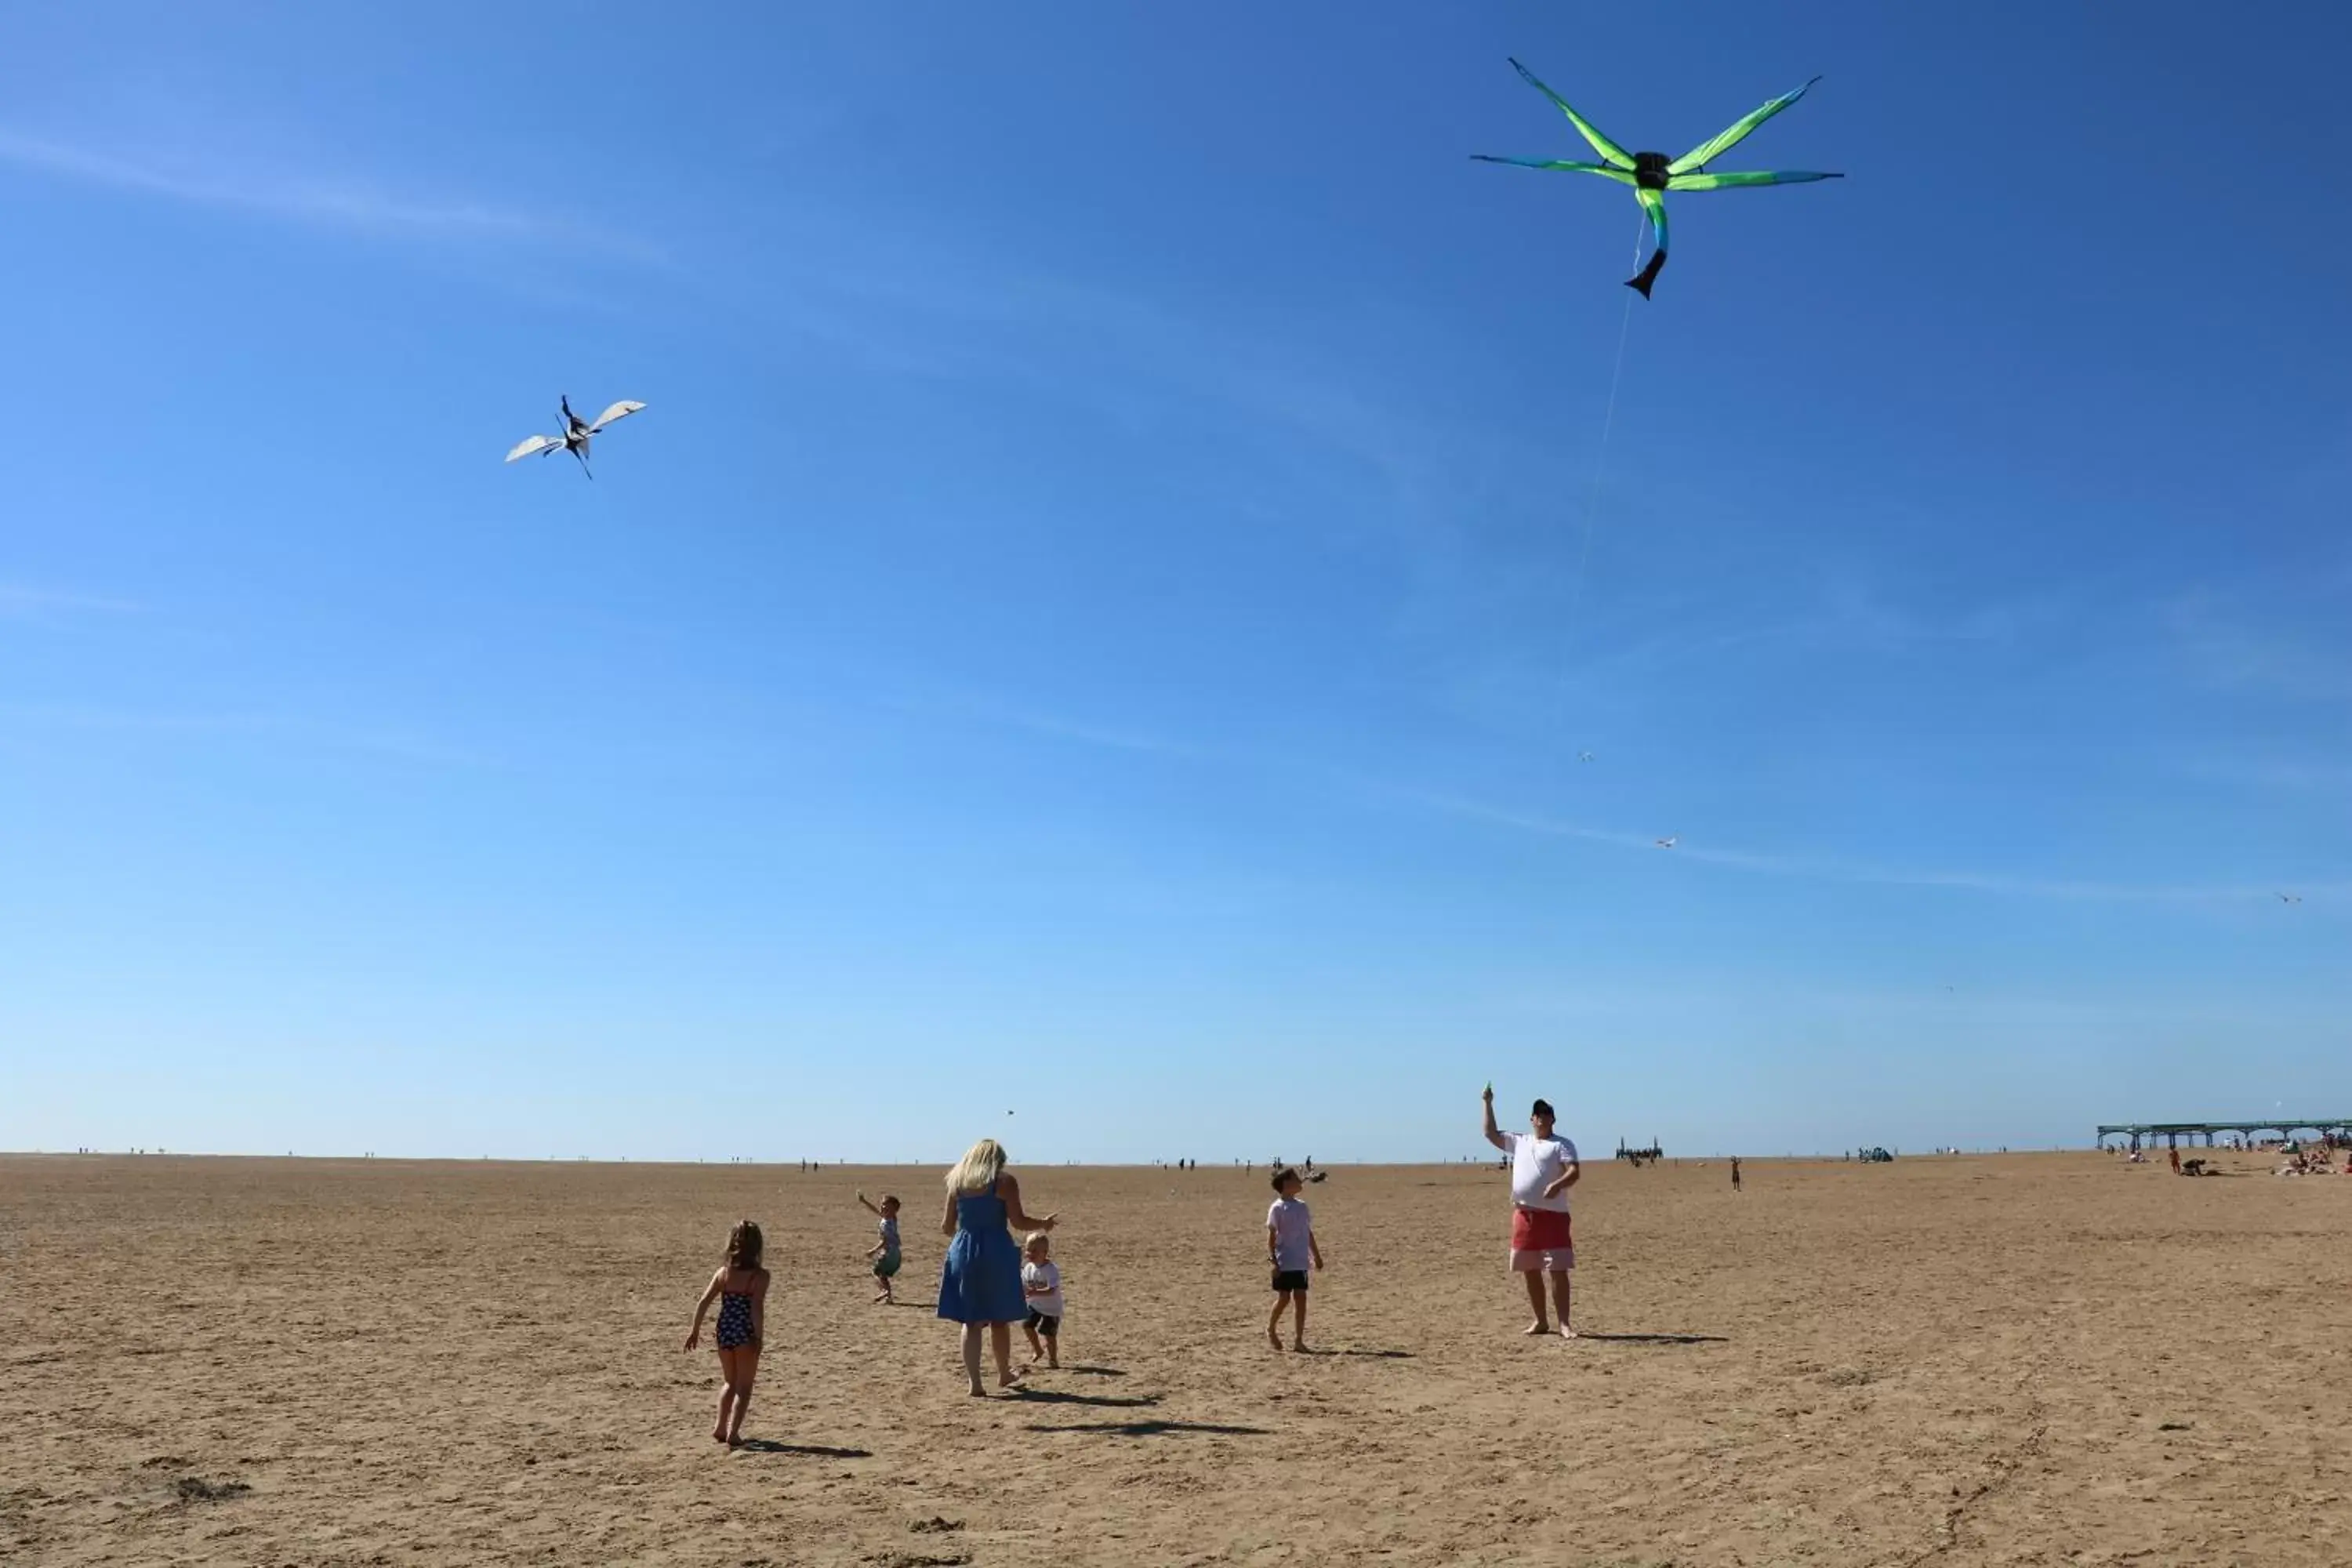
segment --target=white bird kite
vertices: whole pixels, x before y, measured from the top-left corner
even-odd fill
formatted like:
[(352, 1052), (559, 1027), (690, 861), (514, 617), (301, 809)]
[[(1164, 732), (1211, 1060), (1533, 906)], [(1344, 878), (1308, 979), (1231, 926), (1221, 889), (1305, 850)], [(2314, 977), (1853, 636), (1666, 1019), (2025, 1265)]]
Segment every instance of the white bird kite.
[(1656, 847), (1665, 849), (1671, 849), (1676, 847), (1678, 840), (1678, 835), (1659, 838), (1654, 841)]
[(547, 454), (558, 449), (570, 450), (580, 462), (584, 473), (593, 480), (593, 471), (588, 468), (588, 457), (592, 437), (617, 420), (645, 408), (645, 403), (625, 400), (614, 403), (593, 423), (582, 421), (569, 407), (568, 395), (560, 399), (564, 431), (559, 436), (536, 435), (521, 442), (507, 454), (504, 460), (510, 463), (528, 456)]
[(1580, 763), (1591, 763), (1594, 759), (1594, 754), (1589, 751), (1580, 751), (1577, 759)]
[(2277, 896), (2284, 902), (2290, 904), (2299, 904), (2304, 901), (2302, 896), (2280, 891)]

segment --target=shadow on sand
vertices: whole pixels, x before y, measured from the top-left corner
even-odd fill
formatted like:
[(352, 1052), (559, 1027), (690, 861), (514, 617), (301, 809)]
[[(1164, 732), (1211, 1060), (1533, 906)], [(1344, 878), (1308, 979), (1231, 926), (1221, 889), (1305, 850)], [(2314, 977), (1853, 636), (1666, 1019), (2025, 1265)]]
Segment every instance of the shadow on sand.
[(1108, 1366), (1087, 1364), (1073, 1364), (1057, 1369), (1063, 1372), (1081, 1375), (1115, 1378), (1128, 1375), (1123, 1370)]
[(1727, 1336), (1689, 1333), (1652, 1333), (1632, 1332), (1606, 1333), (1580, 1330), (1577, 1336), (1580, 1340), (1604, 1342), (1643, 1344), (1693, 1344), (1730, 1342)]
[(1023, 1384), (1001, 1391), (1005, 1396), (1036, 1404), (1068, 1405), (1099, 1408), (1125, 1409), (1155, 1406), (1160, 1402), (1160, 1396), (1154, 1394), (1133, 1396), (1094, 1395), (1036, 1387)]
[(1303, 1351), (1289, 1352), (1313, 1357), (1354, 1357), (1385, 1359), (1414, 1359), (1414, 1352), (1392, 1349), (1339, 1348), (1310, 1347)]
[(1272, 1436), (1268, 1429), (1244, 1426), (1154, 1419), (1130, 1422), (1062, 1425), (1033, 1424), (1026, 1429), (1043, 1433), (1075, 1433), (1127, 1437), (1142, 1437), (1183, 1433), (1237, 1436)]
[(736, 1450), (741, 1452), (838, 1458), (866, 1458), (874, 1456), (866, 1449), (816, 1445), (788, 1444), (762, 1438), (742, 1439)]

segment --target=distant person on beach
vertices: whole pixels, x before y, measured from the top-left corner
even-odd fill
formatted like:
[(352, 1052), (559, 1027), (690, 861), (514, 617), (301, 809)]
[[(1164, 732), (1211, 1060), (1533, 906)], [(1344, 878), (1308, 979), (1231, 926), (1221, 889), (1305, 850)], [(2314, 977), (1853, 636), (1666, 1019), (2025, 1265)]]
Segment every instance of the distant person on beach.
[(873, 1274), (880, 1287), (874, 1304), (895, 1304), (893, 1281), (902, 1266), (901, 1238), (898, 1219), (901, 1203), (896, 1196), (887, 1194), (878, 1206), (858, 1193), (857, 1201), (878, 1217), (878, 1241), (866, 1255), (871, 1263)]
[(1008, 1155), (994, 1139), (982, 1139), (948, 1173), (941, 1233), (951, 1237), (942, 1267), (936, 1315), (962, 1325), (961, 1350), (971, 1395), (982, 1396), (981, 1342), (982, 1326), (988, 1329), (1000, 1386), (1012, 1386), (1019, 1377), (1011, 1366), (1011, 1326), (1027, 1321), (1028, 1311), (1021, 1277), (1021, 1254), (1007, 1226), (1015, 1225), (1025, 1231), (1050, 1232), (1057, 1216), (1031, 1217), (1023, 1210), (1017, 1180), (1007, 1170)]
[(1732, 1190), (1736, 1193), (1742, 1190), (1741, 1162), (1739, 1156), (1732, 1156), (1730, 1163), (1730, 1178)]
[(714, 1339), (723, 1380), (712, 1436), (733, 1448), (740, 1443), (740, 1431), (751, 1398), (763, 1338), (764, 1305), (772, 1276), (761, 1265), (763, 1240), (759, 1226), (743, 1219), (730, 1233), (724, 1262), (713, 1275), (698, 1303), (685, 1348), (689, 1353), (698, 1346), (704, 1320), (715, 1300), (720, 1305)]
[(1580, 1179), (1580, 1165), (1573, 1142), (1554, 1135), (1554, 1110), (1545, 1099), (1533, 1101), (1529, 1134), (1499, 1131), (1495, 1117), (1491, 1084), (1483, 1091), (1483, 1133), (1488, 1142), (1505, 1152), (1512, 1175), (1513, 1217), (1510, 1253), (1511, 1268), (1523, 1276), (1534, 1319), (1525, 1332), (1532, 1337), (1553, 1331), (1545, 1316), (1544, 1277), (1550, 1277), (1558, 1332), (1568, 1339), (1577, 1337), (1570, 1324), (1571, 1279), (1574, 1259), (1569, 1190)]
[(1313, 1232), (1309, 1206), (1297, 1197), (1304, 1185), (1297, 1172), (1284, 1166), (1275, 1172), (1271, 1183), (1276, 1196), (1266, 1216), (1267, 1244), (1275, 1302), (1267, 1325), (1268, 1340), (1277, 1351), (1283, 1348), (1278, 1328), (1286, 1307), (1293, 1312), (1292, 1352), (1303, 1352), (1305, 1329), (1307, 1314), (1308, 1268), (1319, 1271), (1325, 1267)]
[(1024, 1328), (1032, 1352), (1030, 1365), (1044, 1358), (1049, 1368), (1058, 1368), (1058, 1332), (1066, 1310), (1059, 1269), (1050, 1258), (1050, 1237), (1042, 1231), (1027, 1235), (1024, 1244), (1024, 1259), (1021, 1276), (1027, 1313)]

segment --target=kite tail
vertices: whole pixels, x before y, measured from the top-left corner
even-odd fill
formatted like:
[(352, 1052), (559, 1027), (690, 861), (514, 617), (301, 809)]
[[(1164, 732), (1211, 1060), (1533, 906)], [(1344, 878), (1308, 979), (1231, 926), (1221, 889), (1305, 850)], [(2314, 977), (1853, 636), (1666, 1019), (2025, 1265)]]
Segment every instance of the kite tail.
[(1626, 283), (1646, 300), (1650, 298), (1652, 288), (1665, 262), (1668, 249), (1668, 216), (1663, 192), (1648, 188), (1637, 188), (1635, 194), (1648, 222), (1653, 246), (1649, 263)]

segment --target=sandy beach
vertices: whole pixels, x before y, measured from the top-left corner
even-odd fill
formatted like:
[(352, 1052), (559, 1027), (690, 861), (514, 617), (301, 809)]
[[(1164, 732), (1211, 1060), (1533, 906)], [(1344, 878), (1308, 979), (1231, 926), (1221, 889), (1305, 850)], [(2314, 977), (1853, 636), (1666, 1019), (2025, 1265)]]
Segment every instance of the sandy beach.
[[(1578, 1195), (1578, 1342), (1525, 1340), (1524, 1297), (1504, 1268), (1505, 1179), (1486, 1167), (1340, 1167), (1307, 1194), (1331, 1268), (1316, 1281), (1310, 1355), (1275, 1354), (1265, 1343), (1264, 1172), (1019, 1167), (1032, 1205), (1064, 1214), (1056, 1247), (1070, 1300), (1063, 1367), (1011, 1399), (964, 1395), (951, 1327), (934, 1319), (940, 1170), (25, 1156), (0, 1164), (0, 1559), (13, 1563), (867, 1564), (1276, 1563), (2323, 1563), (2352, 1562), (2352, 1181), (2273, 1179), (2256, 1156), (2221, 1156), (2237, 1179), (2190, 1181), (2093, 1154), (1906, 1159), (1889, 1166), (1751, 1161), (1738, 1197), (1719, 1161), (1639, 1171), (1597, 1163)], [(730, 1222), (761, 1220), (776, 1279), (759, 1394), (739, 1453), (709, 1440), (714, 1358), (678, 1347)], [(905, 1307), (870, 1307), (857, 1190), (908, 1198)]]

